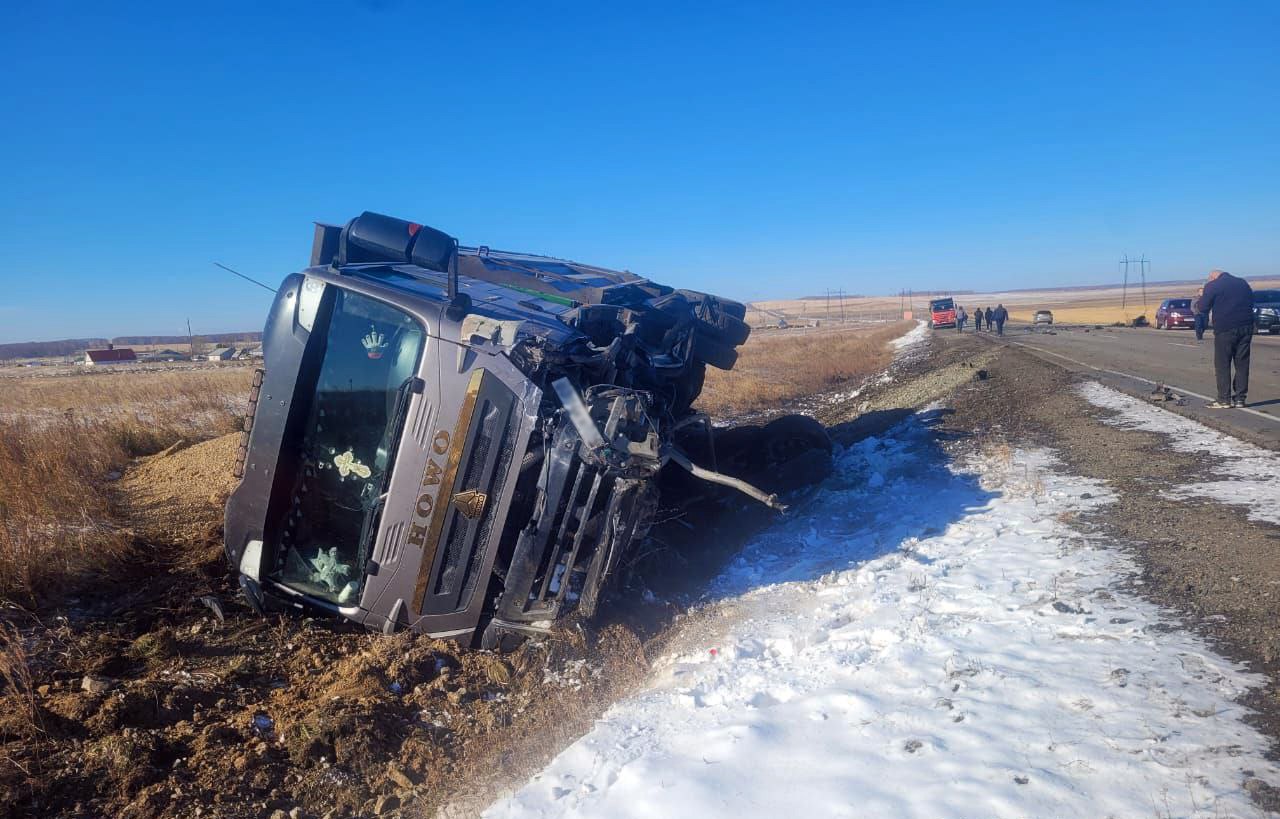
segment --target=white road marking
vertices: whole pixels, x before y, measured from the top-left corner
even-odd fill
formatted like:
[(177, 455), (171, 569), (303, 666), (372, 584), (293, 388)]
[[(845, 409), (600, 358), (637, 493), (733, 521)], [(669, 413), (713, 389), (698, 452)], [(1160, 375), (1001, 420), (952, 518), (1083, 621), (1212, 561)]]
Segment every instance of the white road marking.
[(1187, 347), (1195, 349), (1199, 349), (1201, 345), (1176, 342), (1168, 342), (1172, 346), (1176, 346)]
[[(1217, 399), (1177, 386), (1168, 382), (1158, 382), (1125, 372), (1099, 367), (1041, 348), (1015, 341), (1008, 342), (1028, 349), (1046, 353), (1098, 372), (1103, 372), (1139, 381), (1148, 384), (1154, 385), (1161, 383), (1177, 392), (1199, 398), (1207, 402), (1211, 402)], [(1280, 418), (1255, 410), (1246, 407), (1236, 408), (1236, 411), (1245, 412), (1280, 425)]]

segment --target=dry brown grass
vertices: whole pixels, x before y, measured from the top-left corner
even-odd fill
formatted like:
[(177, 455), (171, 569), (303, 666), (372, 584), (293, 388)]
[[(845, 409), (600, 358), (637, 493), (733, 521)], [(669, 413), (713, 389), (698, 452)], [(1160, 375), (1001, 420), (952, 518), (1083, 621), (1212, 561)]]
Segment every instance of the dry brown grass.
[(250, 369), (124, 374), (8, 379), (0, 396), (0, 473), (6, 482), (0, 494), (0, 600), (31, 606), (47, 602), (54, 592), (70, 592), (128, 552), (131, 539), (112, 523), (111, 483), (132, 457), (158, 451), (182, 438), (203, 438), (235, 429), (252, 374)]
[(826, 329), (809, 331), (796, 330), (754, 334), (740, 350), (739, 362), (730, 373), (708, 368), (706, 383), (697, 404), (699, 408), (715, 417), (726, 417), (760, 410), (849, 383), (856, 383), (887, 366), (893, 356), (887, 342), (909, 331), (914, 322), (894, 322), (871, 327)]

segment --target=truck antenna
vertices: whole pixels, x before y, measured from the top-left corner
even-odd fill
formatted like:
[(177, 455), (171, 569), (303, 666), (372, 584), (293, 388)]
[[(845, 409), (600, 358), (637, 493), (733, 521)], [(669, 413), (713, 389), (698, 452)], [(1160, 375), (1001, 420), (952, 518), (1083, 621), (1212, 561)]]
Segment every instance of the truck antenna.
[(276, 289), (243, 274), (221, 263), (214, 261), (214, 265), (240, 278), (250, 282), (275, 294)]

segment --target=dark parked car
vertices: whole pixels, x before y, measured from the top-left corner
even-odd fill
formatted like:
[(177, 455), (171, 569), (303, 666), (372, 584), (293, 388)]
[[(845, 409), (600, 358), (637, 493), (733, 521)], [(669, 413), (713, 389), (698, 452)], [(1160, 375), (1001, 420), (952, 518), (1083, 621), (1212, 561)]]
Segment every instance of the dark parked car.
[(1272, 334), (1280, 333), (1280, 290), (1255, 290), (1254, 295), (1255, 327), (1256, 332), (1266, 332)]
[(1173, 329), (1177, 327), (1194, 328), (1194, 313), (1192, 309), (1191, 299), (1186, 298), (1180, 299), (1167, 299), (1162, 302), (1156, 313), (1155, 322), (1156, 329)]

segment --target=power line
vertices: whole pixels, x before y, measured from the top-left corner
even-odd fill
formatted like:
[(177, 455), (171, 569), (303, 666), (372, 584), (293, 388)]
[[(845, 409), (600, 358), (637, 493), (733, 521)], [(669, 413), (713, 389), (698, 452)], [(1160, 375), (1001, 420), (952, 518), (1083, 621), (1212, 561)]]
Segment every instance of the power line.
[(1122, 293), (1122, 310), (1127, 320), (1127, 291), (1129, 280), (1129, 265), (1137, 265), (1141, 282), (1142, 300), (1142, 309), (1145, 310), (1147, 306), (1147, 297), (1145, 283), (1146, 273), (1151, 263), (1144, 255), (1137, 259), (1130, 259), (1126, 253), (1119, 262), (1119, 266), (1123, 269), (1124, 281)]

